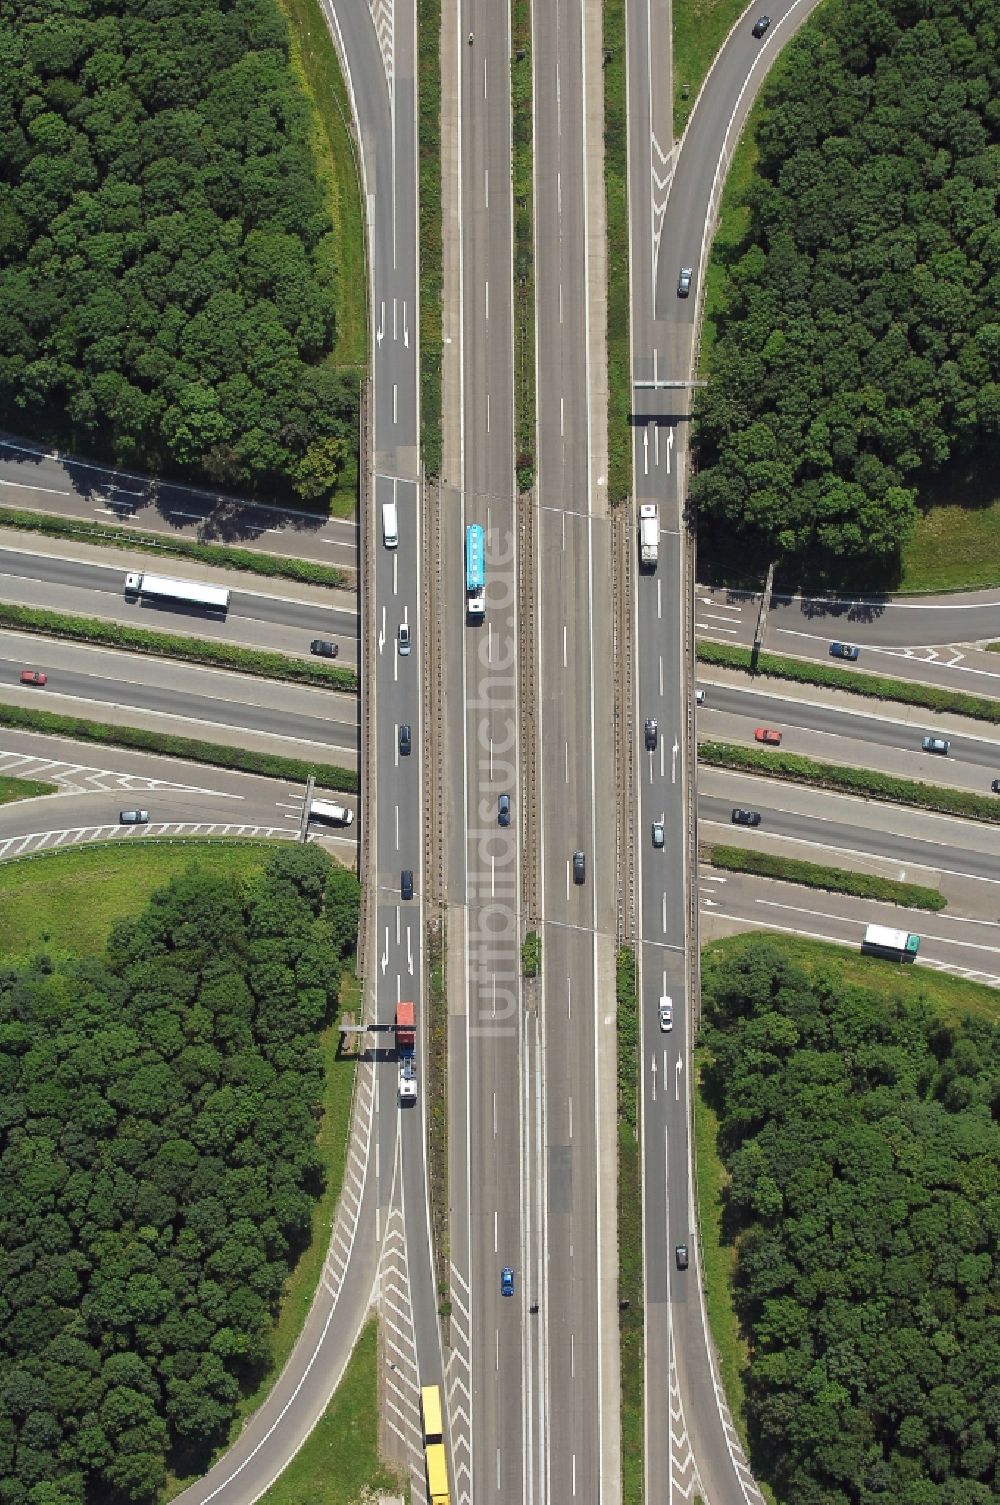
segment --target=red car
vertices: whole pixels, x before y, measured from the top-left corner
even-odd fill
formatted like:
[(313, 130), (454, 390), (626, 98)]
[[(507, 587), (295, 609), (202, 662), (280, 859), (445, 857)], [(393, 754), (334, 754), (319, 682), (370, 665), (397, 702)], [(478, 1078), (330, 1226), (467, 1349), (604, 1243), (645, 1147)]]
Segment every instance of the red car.
[(754, 736), (756, 741), (764, 744), (776, 746), (780, 745), (782, 737), (781, 731), (762, 727), (755, 728)]
[(23, 669), (20, 673), (20, 680), (21, 684), (42, 687), (46, 685), (47, 681), (47, 675), (41, 671), (29, 669)]

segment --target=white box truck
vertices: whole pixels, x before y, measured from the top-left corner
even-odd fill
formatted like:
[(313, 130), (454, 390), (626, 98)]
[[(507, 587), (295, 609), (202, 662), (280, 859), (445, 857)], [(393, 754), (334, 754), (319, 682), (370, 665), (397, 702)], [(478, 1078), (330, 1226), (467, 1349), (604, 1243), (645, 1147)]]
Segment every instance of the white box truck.
[(647, 569), (655, 569), (657, 564), (659, 535), (658, 506), (654, 503), (644, 503), (639, 506), (639, 526), (640, 564)]
[(868, 925), (865, 931), (861, 948), (863, 953), (876, 955), (900, 961), (914, 961), (919, 950), (920, 936), (906, 931), (878, 925)]
[(386, 548), (393, 549), (398, 546), (398, 530), (397, 507), (395, 501), (383, 503), (382, 508), (382, 521), (383, 541)]

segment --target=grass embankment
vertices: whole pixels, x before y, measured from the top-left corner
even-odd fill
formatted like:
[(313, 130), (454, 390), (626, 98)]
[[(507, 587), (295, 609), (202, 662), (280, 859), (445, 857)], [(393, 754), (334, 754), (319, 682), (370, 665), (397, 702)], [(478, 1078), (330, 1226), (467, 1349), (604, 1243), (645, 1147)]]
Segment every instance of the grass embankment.
[[(939, 713), (950, 713), (1000, 725), (1000, 699), (968, 694), (963, 692), (868, 672), (862, 669), (849, 669), (763, 652), (758, 657), (755, 678), (774, 678), (844, 690), (867, 698), (917, 706)], [(709, 641), (697, 644), (698, 662), (750, 672), (751, 650)]]
[(767, 751), (730, 743), (703, 742), (698, 744), (698, 761), (705, 765), (729, 768), (756, 775), (833, 790), (893, 804), (904, 805), (991, 823), (1000, 823), (1000, 798), (930, 784), (869, 770), (833, 764), (796, 754)]
[(1000, 487), (985, 455), (979, 462), (966, 465), (952, 462), (942, 474), (921, 485), (918, 497), (920, 509), (913, 533), (902, 549), (900, 590), (906, 591), (940, 591), (990, 589), (1000, 586)]
[(625, 9), (624, 0), (605, 0), (603, 13), (605, 116), (604, 136), (607, 230), (607, 318), (609, 497), (612, 504), (621, 503), (632, 491), (632, 433), (630, 421), (632, 406), (630, 328), (630, 272), (629, 251)]
[(153, 892), (166, 886), (170, 880), (196, 862), (205, 871), (241, 880), (262, 867), (271, 843), (190, 838), (168, 842), (148, 841), (89, 845), (78, 849), (44, 852), (0, 863), (0, 955), (22, 954), (42, 948), (82, 955), (102, 952), (113, 923), (142, 913)]
[(620, 1314), (622, 1505), (642, 1505), (644, 1494), (644, 1302), (642, 1249), (642, 1179), (639, 1132), (639, 1025), (635, 959), (633, 951), (623, 947), (618, 954), (616, 971), (618, 1110), (618, 1212), (619, 1288)]
[(324, 1061), (325, 1077), (321, 1120), (315, 1143), (326, 1172), (326, 1185), (313, 1206), (310, 1241), (287, 1279), (271, 1338), (272, 1369), (256, 1390), (241, 1400), (231, 1435), (234, 1439), (245, 1419), (257, 1409), (273, 1387), (275, 1379), (285, 1365), (300, 1334), (320, 1279), (331, 1240), (334, 1217), (343, 1182), (350, 1128), (350, 1120), (357, 1054), (339, 1056), (340, 1015), (351, 1011), (359, 1021), (362, 1013), (361, 983), (355, 977), (345, 976), (341, 984), (339, 1017), (322, 1032), (319, 1042)]
[(356, 793), (360, 787), (357, 771), (323, 763), (306, 761), (126, 726), (120, 726), (24, 707), (0, 704), (0, 726), (64, 737), (83, 742), (121, 747), (302, 784), (313, 774), (317, 785), (330, 791)]
[(705, 377), (711, 371), (713, 351), (721, 317), (729, 295), (729, 268), (743, 253), (750, 220), (748, 194), (755, 181), (758, 153), (754, 130), (757, 118), (757, 106), (742, 133), (730, 164), (721, 198), (718, 229), (713, 240), (705, 275), (705, 294), (702, 325), (699, 341), (698, 371)]
[[(367, 291), (368, 287), (361, 185), (350, 128), (352, 111), (336, 52), (318, 0), (277, 0), (289, 23), (292, 68), (309, 101), (311, 118), (310, 142), (316, 175), (323, 188), (325, 206), (335, 233), (326, 253), (333, 259), (337, 297), (334, 347), (328, 362), (339, 370), (352, 369), (360, 382), (368, 367)], [(354, 515), (358, 494), (358, 452), (352, 448), (328, 508), (332, 515), (345, 517)]]
[(420, 368), (422, 461), (427, 476), (439, 476), (442, 464), (443, 242), (441, 192), (441, 67), (440, 62), (441, 0), (417, 0), (419, 205), (420, 277)]
[(745, 0), (674, 0), (672, 9), (673, 113), (675, 135), (679, 137), (683, 131), (695, 102), (702, 83), (716, 54), (732, 26), (745, 9)]
[(535, 396), (535, 310), (532, 81), (531, 0), (511, 0), (512, 53), (511, 69), (514, 290), (514, 361), (516, 460), (518, 490), (527, 492), (533, 484), (535, 468), (536, 405)]
[(925, 886), (790, 858), (757, 850), (715, 844), (708, 851), (708, 859), (715, 868), (748, 873), (829, 891), (891, 903), (904, 907), (936, 911), (943, 910), (947, 904), (945, 897), (937, 891)]
[(0, 604), (0, 627), (127, 651), (233, 670), (247, 675), (314, 686), (346, 693), (357, 693), (359, 686), (356, 671), (319, 660), (294, 659), (278, 652), (242, 647), (234, 644), (34, 608)]
[(404, 1482), (380, 1461), (378, 1451), (378, 1423), (379, 1405), (377, 1375), (378, 1343), (377, 1325), (373, 1319), (363, 1329), (342, 1380), (326, 1412), (286, 1470), (261, 1498), (261, 1505), (359, 1505), (383, 1492), (393, 1496), (405, 1494)]
[(37, 780), (11, 777), (0, 777), (0, 804), (4, 804), (55, 793), (59, 790), (57, 785)]
[[(192, 559), (204, 564), (241, 572), (343, 589), (357, 589), (356, 573), (312, 562), (225, 545), (199, 542), (185, 537), (149, 533), (119, 525), (29, 512), (0, 507), (0, 527), (95, 544), (107, 548)], [(317, 525), (322, 521), (317, 514)]]

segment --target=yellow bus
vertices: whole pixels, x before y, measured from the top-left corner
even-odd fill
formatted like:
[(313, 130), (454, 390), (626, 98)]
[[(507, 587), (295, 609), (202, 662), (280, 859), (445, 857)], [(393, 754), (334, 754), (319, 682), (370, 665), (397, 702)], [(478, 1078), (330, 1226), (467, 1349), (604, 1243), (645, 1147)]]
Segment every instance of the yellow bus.
[(421, 1387), (421, 1411), (429, 1505), (450, 1505), (446, 1451), (443, 1440), (443, 1426), (440, 1389), (437, 1385)]

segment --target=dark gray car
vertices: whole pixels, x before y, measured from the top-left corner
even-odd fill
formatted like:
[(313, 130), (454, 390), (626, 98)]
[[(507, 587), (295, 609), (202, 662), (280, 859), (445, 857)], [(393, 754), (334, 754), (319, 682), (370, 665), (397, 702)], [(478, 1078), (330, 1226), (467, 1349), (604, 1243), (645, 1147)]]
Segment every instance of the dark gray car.
[(584, 852), (578, 850), (573, 857), (573, 880), (577, 885), (581, 885), (585, 882), (586, 872), (586, 861)]

